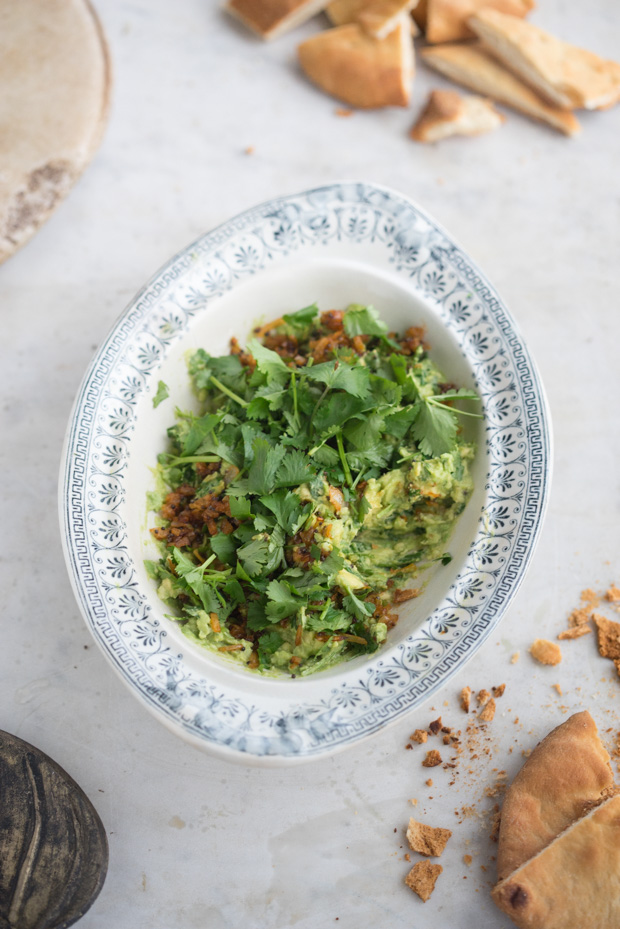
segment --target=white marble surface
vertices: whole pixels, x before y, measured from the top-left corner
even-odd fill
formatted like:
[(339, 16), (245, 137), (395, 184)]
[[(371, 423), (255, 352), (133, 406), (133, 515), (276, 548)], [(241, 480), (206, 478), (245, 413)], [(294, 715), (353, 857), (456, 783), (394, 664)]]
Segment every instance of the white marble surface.
[[(337, 118), (336, 105), (303, 81), (294, 64), (295, 42), (319, 29), (320, 19), (269, 47), (253, 39), (206, 0), (109, 0), (99, 4), (117, 72), (111, 122), (99, 155), (70, 198), (34, 240), (0, 269), (0, 296), (3, 311), (1, 459), (6, 498), (0, 571), (5, 600), (0, 688), (3, 727), (41, 747), (67, 768), (93, 799), (110, 833), (110, 870), (101, 896), (80, 924), (85, 929), (192, 929), (321, 929), (325, 928), (502, 929), (508, 925), (487, 896), (493, 873), (488, 818), (455, 816), (455, 811), (474, 802), (479, 813), (495, 802), (482, 796), (498, 767), (512, 775), (538, 738), (575, 708), (589, 707), (603, 729), (616, 727), (620, 684), (611, 665), (598, 657), (592, 637), (564, 644), (564, 662), (554, 670), (534, 665), (526, 651), (537, 635), (555, 637), (583, 587), (620, 583), (619, 274), (620, 110), (583, 115), (583, 136), (570, 141), (513, 114), (499, 132), (474, 140), (451, 140), (437, 147), (420, 147), (406, 137), (413, 113), (397, 110)], [(507, 682), (491, 732), (493, 755), (461, 767), (456, 785), (449, 786), (450, 772), (420, 767), (421, 753), (403, 750), (408, 734), (437, 715), (427, 706), (371, 741), (338, 756), (292, 770), (254, 770), (215, 761), (172, 736), (132, 698), (90, 640), (71, 593), (61, 554), (56, 512), (56, 484), (61, 444), (74, 393), (95, 347), (131, 296), (169, 256), (204, 231), (257, 201), (346, 176), (386, 183), (416, 199), (455, 235), (485, 270), (510, 305), (538, 361), (549, 395), (555, 431), (555, 479), (547, 520), (529, 575), (498, 631), (434, 704), (449, 724), (463, 724), (454, 696), (465, 682), (476, 688)], [(423, 906), (404, 885), (403, 828), (413, 810), (409, 797), (430, 824), (455, 826), (435, 895)], [(620, 49), (620, 14), (614, 0), (577, 4), (562, 0), (541, 0), (534, 21), (611, 57)], [(413, 109), (441, 79), (419, 71)], [(475, 856), (470, 869), (461, 862), (464, 852)]]

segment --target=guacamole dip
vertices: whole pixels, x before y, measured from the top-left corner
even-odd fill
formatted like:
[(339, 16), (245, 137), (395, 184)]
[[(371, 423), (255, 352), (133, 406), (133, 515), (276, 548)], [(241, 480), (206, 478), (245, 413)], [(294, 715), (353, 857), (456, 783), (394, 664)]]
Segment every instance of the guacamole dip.
[[(230, 354), (217, 358), (200, 349), (189, 358), (189, 373), (201, 407), (198, 413), (176, 410), (176, 422), (168, 429), (169, 449), (158, 457), (157, 490), (149, 495), (149, 506), (157, 515), (152, 534), (160, 542), (161, 558), (145, 564), (173, 618), (191, 640), (260, 672), (306, 675), (357, 655), (375, 652), (397, 621), (399, 604), (418, 595), (412, 581), (425, 566), (451, 560), (446, 550), (450, 534), (471, 493), (472, 483), (468, 466), (475, 448), (460, 438), (459, 415), (479, 415), (454, 404), (478, 399), (476, 394), (449, 384), (429, 357), (423, 329), (412, 326), (401, 336), (389, 332), (373, 308), (354, 304), (346, 309), (320, 313), (315, 305), (284, 316), (256, 330), (245, 350), (233, 338)], [(154, 402), (165, 400), (168, 390), (161, 383)]]

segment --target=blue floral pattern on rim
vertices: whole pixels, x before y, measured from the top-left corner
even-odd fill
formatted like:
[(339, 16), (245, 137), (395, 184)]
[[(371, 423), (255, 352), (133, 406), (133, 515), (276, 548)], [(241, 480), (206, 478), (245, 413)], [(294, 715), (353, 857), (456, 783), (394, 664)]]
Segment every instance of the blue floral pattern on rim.
[[(66, 560), (80, 606), (94, 636), (130, 688), (171, 725), (193, 740), (226, 756), (308, 758), (341, 748), (373, 732), (431, 695), (485, 639), (499, 620), (522, 579), (541, 526), (550, 482), (550, 435), (543, 391), (535, 368), (507, 310), (479, 271), (434, 221), (403, 196), (373, 185), (342, 183), (275, 200), (244, 213), (205, 236), (174, 258), (129, 306), (98, 353), (82, 385), (70, 423), (61, 481), (61, 519)], [(389, 654), (369, 660), (352, 684), (332, 686), (321, 701), (292, 703), (277, 712), (213, 682), (190, 668), (168, 643), (165, 629), (152, 614), (139, 586), (127, 542), (127, 527), (124, 515), (127, 470), (137, 402), (152, 383), (169, 347), (186, 331), (193, 317), (229, 289), (303, 246), (318, 247), (334, 241), (369, 242), (386, 250), (393, 270), (405, 277), (455, 334), (473, 370), (484, 403), (490, 460), (485, 509), (464, 565), (448, 593), (425, 623)]]

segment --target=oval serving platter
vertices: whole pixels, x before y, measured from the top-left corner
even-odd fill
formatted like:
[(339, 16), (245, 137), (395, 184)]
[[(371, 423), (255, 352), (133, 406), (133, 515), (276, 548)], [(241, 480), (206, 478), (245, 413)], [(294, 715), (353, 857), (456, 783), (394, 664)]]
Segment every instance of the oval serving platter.
[[(551, 436), (546, 400), (536, 367), (506, 306), (473, 262), (431, 217), (404, 196), (373, 184), (337, 183), (272, 201), (241, 214), (203, 237), (172, 259), (136, 297), (119, 319), (87, 371), (71, 414), (60, 476), (60, 513), (63, 547), (76, 598), (93, 637), (132, 692), (167, 726), (194, 744), (230, 760), (267, 764), (293, 764), (340, 750), (372, 734), (432, 696), (471, 657), (500, 621), (526, 573), (542, 523), (550, 486)], [(380, 651), (304, 679), (275, 678), (253, 673), (192, 644), (169, 618), (142, 563), (155, 552), (147, 527), (146, 495), (153, 482), (152, 470), (176, 405), (187, 407), (193, 404), (185, 362), (186, 351), (202, 346), (213, 354), (226, 354), (231, 335), (245, 339), (253, 325), (316, 301), (322, 309), (372, 302), (393, 329), (425, 324), (433, 358), (452, 381), (479, 390), (485, 419), (470, 434), (478, 446), (473, 471), (475, 491), (450, 540), (451, 564), (424, 573), (422, 596), (405, 604), (399, 622)], [(152, 402), (160, 378), (169, 385), (171, 398), (154, 409)]]

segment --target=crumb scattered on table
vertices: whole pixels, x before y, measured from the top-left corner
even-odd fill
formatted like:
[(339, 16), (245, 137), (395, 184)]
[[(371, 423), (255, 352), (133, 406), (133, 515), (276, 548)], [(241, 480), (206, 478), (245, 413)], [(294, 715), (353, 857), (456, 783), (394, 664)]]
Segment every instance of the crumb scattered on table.
[(511, 664), (516, 664), (519, 660), (520, 656), (520, 652), (518, 651), (511, 656)]
[(428, 735), (426, 731), (421, 729), (416, 729), (410, 737), (411, 741), (421, 744), (426, 742), (428, 738)]
[(441, 865), (432, 863), (427, 860), (423, 860), (416, 863), (405, 879), (405, 883), (425, 902), (429, 899), (434, 889), (437, 880), (443, 869)]
[(438, 750), (434, 749), (427, 752), (425, 758), (422, 762), (422, 765), (426, 767), (433, 767), (441, 764), (442, 760), (441, 756)]
[(530, 649), (530, 653), (535, 660), (544, 665), (556, 665), (560, 663), (562, 659), (562, 654), (560, 648), (556, 643), (543, 639), (536, 639)]
[(614, 660), (620, 659), (620, 623), (609, 620), (601, 615), (597, 614), (593, 614), (593, 618), (597, 632), (599, 653), (602, 657)]
[(558, 640), (570, 640), (575, 639), (592, 632), (591, 627), (587, 624), (581, 624), (562, 631), (557, 636)]
[(471, 855), (466, 853), (463, 857), (463, 861), (468, 867), (472, 864), (473, 859)]
[(453, 833), (448, 829), (437, 827), (431, 827), (410, 818), (407, 832), (407, 839), (412, 850), (424, 856), (439, 857), (444, 850), (448, 841)]
[(354, 112), (352, 109), (344, 107), (340, 107), (335, 109), (335, 115), (342, 118), (346, 118), (352, 116)]
[(500, 697), (504, 694), (506, 687), (506, 683), (501, 684), (492, 688), (493, 695), (496, 699)]
[(487, 702), (491, 699), (491, 695), (489, 691), (485, 689), (481, 689), (478, 693), (476, 698), (479, 706), (485, 706)]
[(478, 716), (478, 720), (482, 722), (489, 722), (493, 720), (496, 710), (496, 705), (495, 700), (491, 697), (484, 705), (481, 711)]
[(472, 690), (468, 685), (462, 688), (460, 696), (460, 703), (462, 708), (464, 712), (468, 713), (470, 709)]

